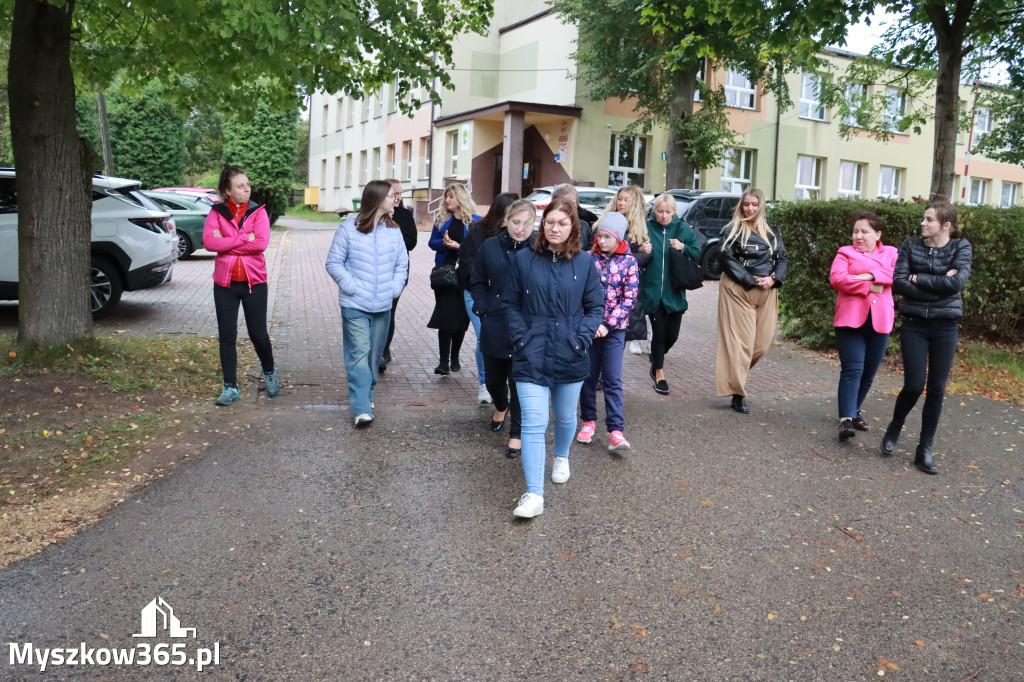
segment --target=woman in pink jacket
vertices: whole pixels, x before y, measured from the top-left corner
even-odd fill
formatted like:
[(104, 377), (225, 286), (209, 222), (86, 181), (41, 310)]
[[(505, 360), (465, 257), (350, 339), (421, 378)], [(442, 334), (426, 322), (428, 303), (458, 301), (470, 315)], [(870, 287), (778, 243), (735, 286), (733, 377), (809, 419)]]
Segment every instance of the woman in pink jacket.
[(856, 430), (865, 431), (869, 428), (861, 416), (861, 408), (885, 353), (894, 322), (894, 304), (891, 290), (898, 249), (881, 244), (881, 226), (878, 216), (868, 210), (853, 215), (853, 245), (841, 247), (832, 264), (830, 275), (831, 286), (838, 291), (834, 320), (835, 333), (841, 364), (841, 371), (838, 389), (839, 439), (846, 440), (855, 435)]
[(274, 367), (272, 348), (267, 326), (268, 280), (264, 254), (269, 242), (269, 219), (264, 207), (250, 201), (251, 190), (248, 178), (240, 168), (228, 165), (221, 173), (217, 190), (222, 200), (211, 208), (204, 226), (203, 242), (206, 249), (216, 253), (214, 272), (214, 301), (217, 316), (220, 356), (224, 381), (223, 393), (216, 399), (216, 405), (228, 405), (239, 399), (236, 372), (237, 359), (236, 344), (238, 308), (242, 306), (249, 335), (262, 365), (268, 397), (279, 394), (280, 386)]

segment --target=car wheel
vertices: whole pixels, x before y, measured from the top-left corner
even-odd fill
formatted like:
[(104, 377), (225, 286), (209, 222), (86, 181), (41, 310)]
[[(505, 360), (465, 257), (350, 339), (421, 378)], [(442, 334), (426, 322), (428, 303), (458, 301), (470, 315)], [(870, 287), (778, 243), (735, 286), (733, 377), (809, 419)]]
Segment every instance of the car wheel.
[(94, 319), (99, 319), (107, 315), (118, 303), (123, 292), (123, 283), (119, 273), (107, 260), (97, 259), (92, 262), (91, 271), (90, 306)]
[(720, 279), (722, 272), (719, 256), (720, 256), (720, 250), (718, 241), (706, 245), (701, 257), (701, 266), (707, 279), (716, 280)]
[(188, 236), (188, 235), (183, 232), (179, 231), (177, 235), (177, 256), (179, 259), (183, 259), (191, 255), (194, 249)]

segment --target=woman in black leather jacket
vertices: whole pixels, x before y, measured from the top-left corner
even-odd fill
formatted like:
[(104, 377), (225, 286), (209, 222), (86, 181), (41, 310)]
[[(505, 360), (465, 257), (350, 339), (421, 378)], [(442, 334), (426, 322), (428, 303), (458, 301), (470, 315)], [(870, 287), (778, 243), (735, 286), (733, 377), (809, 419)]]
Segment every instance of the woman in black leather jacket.
[(751, 188), (744, 192), (735, 210), (727, 235), (722, 242), (720, 257), (723, 273), (720, 283), (718, 314), (718, 336), (715, 370), (717, 396), (732, 396), (731, 408), (742, 414), (750, 414), (746, 399), (745, 383), (750, 369), (764, 356), (771, 344), (776, 328), (778, 312), (778, 288), (784, 280), (788, 269), (787, 253), (781, 237), (765, 220), (765, 198), (762, 190)]
[(927, 393), (922, 413), (922, 425), (914, 465), (927, 474), (937, 474), (938, 470), (931, 456), (931, 448), (941, 412), (947, 379), (956, 353), (960, 320), (963, 313), (962, 291), (969, 277), (972, 261), (972, 247), (958, 229), (956, 208), (948, 203), (932, 203), (925, 211), (921, 226), (922, 237), (905, 240), (901, 246), (894, 273), (893, 293), (902, 296), (899, 307), (902, 323), (900, 334), (904, 373), (904, 385), (896, 400), (893, 416), (880, 443), (882, 454), (888, 456), (894, 453), (904, 421), (926, 387)]

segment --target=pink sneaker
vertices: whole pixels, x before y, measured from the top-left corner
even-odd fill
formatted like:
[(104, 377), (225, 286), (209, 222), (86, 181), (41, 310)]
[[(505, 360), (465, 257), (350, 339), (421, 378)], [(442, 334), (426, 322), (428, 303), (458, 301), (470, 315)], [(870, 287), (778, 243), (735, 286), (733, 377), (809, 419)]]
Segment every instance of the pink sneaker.
[(596, 431), (595, 421), (583, 421), (581, 429), (577, 435), (576, 440), (581, 443), (587, 444), (591, 443)]
[(620, 431), (611, 431), (609, 438), (609, 445), (608, 447), (609, 451), (618, 452), (622, 452), (630, 450), (631, 447), (629, 442), (624, 437), (623, 433)]

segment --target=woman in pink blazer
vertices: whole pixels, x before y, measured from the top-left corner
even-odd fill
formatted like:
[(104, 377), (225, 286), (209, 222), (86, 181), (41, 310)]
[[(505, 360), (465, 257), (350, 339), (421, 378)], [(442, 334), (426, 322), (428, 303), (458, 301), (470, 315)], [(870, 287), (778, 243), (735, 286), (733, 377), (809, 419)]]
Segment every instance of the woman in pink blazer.
[(839, 439), (844, 441), (855, 435), (857, 430), (865, 431), (869, 428), (861, 416), (861, 408), (885, 353), (894, 322), (894, 304), (891, 290), (898, 249), (881, 244), (881, 225), (877, 215), (869, 211), (861, 211), (853, 216), (852, 245), (840, 248), (832, 264), (830, 275), (831, 286), (838, 291), (834, 320), (836, 338), (841, 364), (841, 371), (838, 389)]

